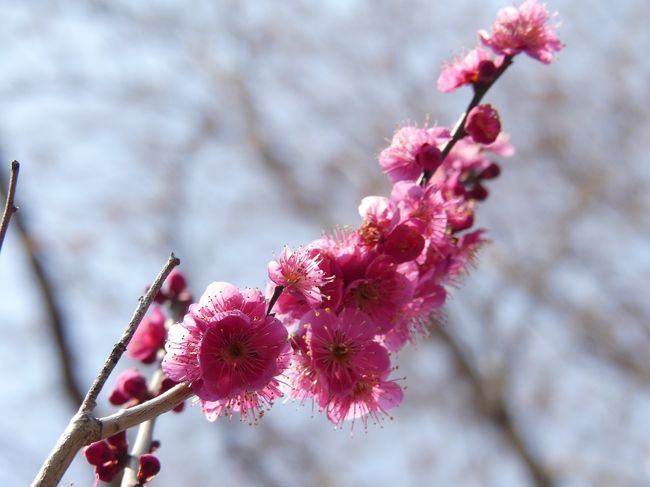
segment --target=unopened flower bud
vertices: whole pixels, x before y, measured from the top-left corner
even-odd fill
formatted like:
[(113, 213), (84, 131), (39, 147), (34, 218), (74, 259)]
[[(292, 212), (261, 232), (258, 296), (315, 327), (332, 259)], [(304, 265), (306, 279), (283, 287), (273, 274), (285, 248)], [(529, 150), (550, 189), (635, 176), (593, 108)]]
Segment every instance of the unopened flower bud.
[(470, 111), (465, 124), (465, 130), (472, 138), (475, 142), (483, 144), (489, 144), (495, 141), (501, 130), (501, 125), (498, 113), (490, 104), (484, 104), (475, 107)]
[(150, 482), (160, 470), (161, 466), (159, 460), (152, 454), (148, 453), (142, 455), (139, 459), (139, 467), (137, 475), (138, 482), (143, 483)]
[(475, 85), (479, 86), (483, 86), (490, 85), (495, 79), (497, 74), (498, 68), (492, 60), (488, 59), (480, 62), (478, 66), (478, 71), (475, 83)]
[(426, 143), (421, 146), (421, 147), (416, 157), (416, 161), (423, 169), (431, 172), (432, 174), (438, 168), (441, 163), (441, 151), (434, 145)]
[(166, 285), (169, 292), (168, 294), (172, 297), (175, 297), (185, 289), (187, 285), (186, 279), (181, 271), (174, 269), (169, 275), (166, 280)]
[(87, 460), (91, 465), (99, 466), (109, 461), (113, 458), (113, 454), (111, 449), (108, 444), (104, 441), (97, 441), (87, 446), (84, 451), (84, 454)]

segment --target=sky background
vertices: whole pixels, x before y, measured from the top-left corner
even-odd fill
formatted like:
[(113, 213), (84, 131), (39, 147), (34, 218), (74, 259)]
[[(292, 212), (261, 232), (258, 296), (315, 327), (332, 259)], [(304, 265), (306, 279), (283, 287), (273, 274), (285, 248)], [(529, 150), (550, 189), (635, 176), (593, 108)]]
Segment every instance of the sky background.
[[(286, 245), (306, 244), (335, 225), (358, 225), (357, 205), (365, 194), (388, 195), (390, 188), (375, 159), (395, 130), (406, 123), (452, 125), (471, 97), (468, 88), (446, 95), (434, 89), (442, 63), (475, 45), (477, 29), (488, 29), (503, 1), (361, 1), (310, 2), (162, 1), (0, 1), (3, 27), (0, 33), (0, 150), (6, 176), (10, 159), (21, 161), (17, 203), (30, 236), (29, 246), (42, 262), (69, 337), (77, 381), (85, 391), (133, 312), (138, 296), (174, 250), (196, 296), (213, 280), (264, 287), (267, 262)], [(436, 334), (402, 350), (398, 359), (406, 390), (405, 401), (382, 426), (338, 431), (309, 407), (278, 403), (258, 427), (225, 421), (209, 424), (195, 408), (160, 418), (155, 428), (163, 470), (154, 485), (410, 485), (535, 486), (521, 453), (484, 406), (502, 401), (526, 450), (557, 486), (641, 486), (650, 484), (650, 202), (649, 118), (648, 3), (591, 1), (589, 9), (568, 0), (547, 2), (561, 21), (560, 36), (567, 46), (549, 67), (521, 55), (485, 99), (496, 107), (518, 153), (502, 163), (502, 176), (489, 184), (490, 198), (478, 212), (477, 224), (488, 229), (491, 244), (446, 307), (448, 340)], [(48, 316), (22, 241), (12, 225), (0, 256), (0, 366), (7, 374), (0, 409), (0, 485), (24, 485), (30, 482), (74, 410), (64, 389)], [(81, 459), (65, 475), (65, 485), (92, 485), (92, 469)], [(482, 397), (457, 362), (455, 345), (485, 393)]]

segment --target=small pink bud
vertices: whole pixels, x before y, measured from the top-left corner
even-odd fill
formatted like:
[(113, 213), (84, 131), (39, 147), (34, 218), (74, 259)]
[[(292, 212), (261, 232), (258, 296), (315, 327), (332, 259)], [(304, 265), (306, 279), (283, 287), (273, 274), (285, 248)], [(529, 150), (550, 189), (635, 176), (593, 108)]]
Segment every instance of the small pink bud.
[(84, 451), (84, 454), (87, 460), (91, 465), (100, 466), (113, 459), (113, 453), (111, 449), (108, 444), (104, 441), (99, 441), (91, 444), (86, 447)]
[(425, 170), (433, 172), (438, 168), (441, 163), (441, 152), (436, 146), (426, 143), (421, 146), (416, 158), (417, 163)]
[(473, 108), (469, 113), (465, 125), (465, 130), (472, 138), (475, 142), (483, 144), (489, 144), (495, 141), (501, 130), (501, 125), (498, 113), (490, 104), (484, 104)]
[(147, 394), (147, 386), (146, 381), (144, 377), (140, 375), (141, 376), (132, 376), (125, 380), (123, 385), (124, 391), (132, 397), (137, 398), (144, 398)]
[(137, 477), (138, 482), (143, 483), (150, 482), (160, 470), (161, 466), (159, 460), (152, 454), (148, 453), (142, 455), (139, 460), (139, 467)]
[(483, 86), (490, 85), (495, 79), (497, 74), (498, 68), (492, 60), (484, 60), (479, 63), (478, 68), (477, 78), (475, 82), (476, 85)]
[(122, 405), (134, 398), (138, 404), (147, 399), (149, 395), (145, 377), (136, 369), (132, 368), (123, 371), (117, 379), (117, 383), (109, 396), (109, 401), (115, 405)]
[(180, 270), (174, 269), (169, 275), (166, 280), (166, 284), (170, 295), (174, 297), (183, 291), (187, 287), (186, 279)]
[(129, 401), (130, 396), (124, 394), (121, 390), (117, 389), (113, 389), (110, 394), (108, 398), (109, 402), (113, 405), (118, 406), (122, 405)]

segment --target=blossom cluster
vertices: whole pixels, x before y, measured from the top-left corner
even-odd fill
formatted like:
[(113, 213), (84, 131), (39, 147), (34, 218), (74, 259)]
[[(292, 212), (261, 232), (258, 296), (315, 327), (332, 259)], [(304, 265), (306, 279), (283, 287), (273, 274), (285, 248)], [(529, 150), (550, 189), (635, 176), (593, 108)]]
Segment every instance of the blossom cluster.
[(211, 284), (197, 303), (191, 305), (182, 321), (170, 327), (162, 367), (171, 381), (189, 381), (208, 420), (239, 413), (243, 419), (254, 423), (276, 399), (284, 395), (302, 402), (310, 401), (337, 426), (346, 420), (379, 421), (404, 399), (400, 379), (394, 377), (394, 355), (423, 333), (440, 314), (450, 286), (456, 284), (486, 240), (484, 230), (473, 227), (477, 205), (489, 196), (485, 183), (501, 174), (493, 156), (510, 156), (514, 150), (501, 130), (500, 116), (491, 105), (479, 105), (482, 96), (521, 52), (547, 64), (561, 47), (545, 7), (536, 0), (527, 0), (519, 7), (501, 9), (490, 33), (480, 32), (480, 40), (492, 53), (479, 46), (443, 69), (437, 85), (444, 92), (470, 84), (476, 94), (456, 128), (406, 126), (399, 129), (377, 159), (392, 184), (391, 196), (365, 196), (359, 206), (361, 222), (357, 228), (342, 228), (295, 249), (286, 248), (268, 266), (269, 281), (265, 295), (254, 289), (241, 290), (223, 281)]

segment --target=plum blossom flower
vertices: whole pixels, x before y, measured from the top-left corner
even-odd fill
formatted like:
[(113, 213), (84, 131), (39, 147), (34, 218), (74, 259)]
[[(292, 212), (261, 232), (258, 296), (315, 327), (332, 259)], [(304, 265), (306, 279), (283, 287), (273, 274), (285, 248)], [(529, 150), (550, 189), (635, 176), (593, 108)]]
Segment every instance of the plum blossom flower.
[(416, 180), (424, 170), (434, 172), (441, 162), (441, 154), (438, 147), (450, 138), (449, 129), (442, 127), (422, 128), (407, 126), (398, 130), (393, 137), (390, 146), (382, 151), (379, 156), (379, 164), (393, 183), (403, 180)]
[[(243, 416), (254, 416), (259, 412), (258, 408), (269, 384), (287, 367), (289, 348), (286, 328), (274, 317), (265, 315), (266, 302), (258, 290), (239, 291), (234, 285), (221, 282), (211, 283), (197, 305), (192, 305), (183, 322), (171, 327), (162, 366), (168, 377), (176, 382), (189, 381), (195, 394), (203, 401), (214, 402), (224, 405), (213, 417), (232, 410), (239, 411)], [(250, 407), (244, 411), (240, 408), (229, 407), (237, 404), (245, 404)]]
[(498, 13), (490, 34), (484, 31), (479, 32), (479, 36), (483, 44), (491, 48), (495, 53), (513, 56), (522, 52), (546, 64), (551, 63), (554, 52), (559, 52), (563, 46), (556, 33), (557, 24), (547, 25), (549, 15), (544, 5), (537, 0), (527, 0), (518, 7), (510, 6), (501, 9)]
[(313, 307), (319, 306), (323, 299), (323, 295), (320, 288), (333, 278), (327, 275), (319, 265), (322, 259), (317, 249), (299, 248), (293, 252), (289, 247), (285, 247), (277, 261), (271, 261), (268, 265), (268, 276), (278, 286), (284, 287), (284, 291), (303, 298)]
[(388, 411), (398, 406), (403, 401), (403, 389), (394, 381), (386, 380), (387, 373), (379, 377), (370, 375), (359, 379), (355, 382), (351, 390), (347, 395), (334, 397), (330, 400), (327, 406), (327, 415), (329, 420), (339, 427), (345, 421), (349, 420), (353, 421), (360, 418), (366, 428), (368, 418), (372, 418), (378, 424), (384, 416), (389, 416)]
[(456, 58), (452, 63), (445, 64), (437, 82), (437, 86), (440, 91), (447, 93), (467, 84), (471, 84), (475, 86), (487, 85), (493, 82), (498, 70), (501, 66), (503, 61), (503, 56), (493, 59), (491, 54), (480, 47), (476, 47), (465, 54), (464, 56)]
[(303, 317), (303, 325), (307, 330), (307, 341), (314, 369), (327, 386), (328, 395), (337, 395), (348, 394), (358, 379), (369, 374), (380, 374), (391, 366), (387, 350), (374, 340), (375, 328), (369, 317), (363, 313), (355, 310), (343, 310), (338, 316), (330, 311), (313, 311)]
[(395, 262), (390, 256), (380, 255), (373, 258), (364, 270), (362, 275), (348, 284), (344, 292), (342, 304), (344, 308), (358, 309), (368, 315), (375, 327), (375, 332), (382, 333), (390, 329), (398, 309), (410, 299), (412, 290), (408, 279), (397, 270)]

